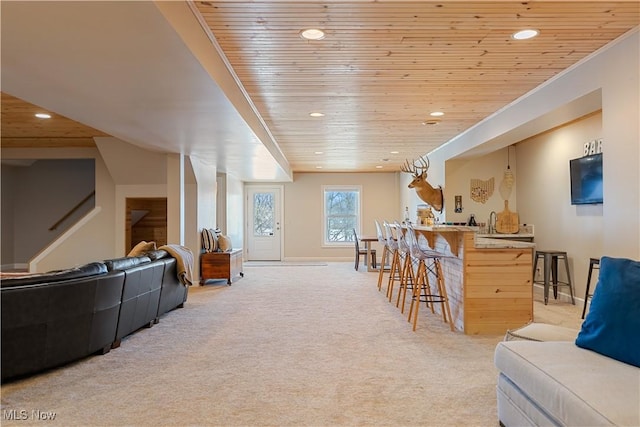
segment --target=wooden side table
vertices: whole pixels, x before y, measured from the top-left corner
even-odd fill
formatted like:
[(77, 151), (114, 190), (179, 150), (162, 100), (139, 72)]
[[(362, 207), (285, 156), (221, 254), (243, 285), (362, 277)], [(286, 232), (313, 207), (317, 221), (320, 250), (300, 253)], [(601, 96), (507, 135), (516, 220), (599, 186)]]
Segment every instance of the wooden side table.
[(200, 261), (200, 281), (203, 285), (207, 280), (218, 279), (227, 279), (227, 284), (231, 285), (234, 278), (244, 276), (243, 270), (242, 249), (236, 249), (229, 252), (214, 252), (201, 254)]

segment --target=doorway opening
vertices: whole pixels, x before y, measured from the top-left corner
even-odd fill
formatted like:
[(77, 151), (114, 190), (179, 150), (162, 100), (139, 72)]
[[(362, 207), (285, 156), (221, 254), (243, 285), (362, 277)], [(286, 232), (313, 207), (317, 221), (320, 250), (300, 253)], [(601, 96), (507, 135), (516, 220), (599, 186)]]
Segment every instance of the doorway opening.
[(128, 253), (135, 245), (141, 241), (154, 241), (158, 247), (167, 244), (167, 198), (126, 198), (125, 239), (125, 253)]
[(247, 188), (247, 224), (246, 237), (247, 247), (246, 252), (248, 261), (280, 261), (282, 257), (282, 186), (251, 186)]

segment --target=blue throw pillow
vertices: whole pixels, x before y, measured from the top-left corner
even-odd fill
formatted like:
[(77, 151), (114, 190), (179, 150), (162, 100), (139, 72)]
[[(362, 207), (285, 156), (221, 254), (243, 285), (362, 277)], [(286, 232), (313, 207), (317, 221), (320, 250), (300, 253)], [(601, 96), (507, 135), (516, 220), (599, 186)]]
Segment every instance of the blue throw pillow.
[(598, 282), (594, 292), (589, 312), (583, 324), (575, 342), (577, 346), (591, 350), (629, 364), (640, 367), (640, 263), (629, 259), (602, 257)]

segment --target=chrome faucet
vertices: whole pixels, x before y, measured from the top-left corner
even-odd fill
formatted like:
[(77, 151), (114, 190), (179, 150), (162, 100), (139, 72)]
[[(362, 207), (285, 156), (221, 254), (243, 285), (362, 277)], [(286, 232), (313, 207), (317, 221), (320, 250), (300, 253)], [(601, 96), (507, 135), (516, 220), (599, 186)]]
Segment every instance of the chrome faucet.
[(495, 211), (491, 211), (488, 222), (488, 232), (489, 234), (493, 234), (496, 232), (495, 227), (496, 229), (497, 215)]

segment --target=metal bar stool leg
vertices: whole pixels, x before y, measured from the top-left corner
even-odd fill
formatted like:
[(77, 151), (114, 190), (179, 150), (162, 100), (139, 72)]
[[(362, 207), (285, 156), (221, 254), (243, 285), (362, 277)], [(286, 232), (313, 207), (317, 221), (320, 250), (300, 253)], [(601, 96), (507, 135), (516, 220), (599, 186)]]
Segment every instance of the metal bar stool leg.
[(550, 255), (548, 254), (544, 254), (544, 304), (547, 305), (549, 296), (549, 288), (551, 268)]
[(552, 255), (550, 256), (551, 260), (551, 274), (552, 278), (553, 288), (554, 299), (557, 299), (558, 291), (558, 256)]
[(564, 261), (567, 277), (567, 281), (570, 292), (570, 294), (571, 300), (573, 305), (575, 305), (575, 301), (573, 292), (573, 288), (570, 270), (569, 271), (568, 257), (565, 253), (564, 257)]
[(581, 318), (584, 319), (585, 317), (588, 299), (593, 295), (589, 293), (592, 276), (593, 268), (599, 269), (599, 262), (600, 262), (598, 258), (590, 258), (589, 268), (586, 286), (584, 302)]

